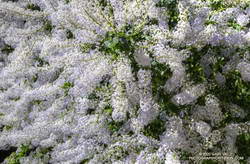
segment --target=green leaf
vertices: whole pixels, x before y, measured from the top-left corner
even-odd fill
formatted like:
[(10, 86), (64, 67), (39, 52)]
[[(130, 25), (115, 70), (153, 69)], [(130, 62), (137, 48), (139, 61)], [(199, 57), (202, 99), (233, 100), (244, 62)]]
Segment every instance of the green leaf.
[(145, 127), (143, 132), (144, 134), (145, 135), (151, 137), (155, 139), (159, 139), (159, 137), (165, 130), (165, 122), (163, 121), (159, 118), (157, 118)]
[(66, 82), (63, 84), (64, 85), (60, 87), (63, 89), (64, 89), (65, 96), (67, 96), (70, 88), (74, 87), (74, 84), (70, 82)]
[(9, 45), (6, 44), (1, 50), (3, 53), (9, 54), (13, 52), (14, 50), (14, 48)]
[(119, 122), (111, 121), (112, 122), (108, 122), (108, 128), (111, 132), (112, 133), (116, 132), (120, 129), (123, 124), (123, 122)]
[(69, 39), (73, 39), (74, 38), (74, 34), (69, 30), (66, 30), (66, 38)]
[(26, 10), (27, 9), (35, 11), (41, 11), (41, 9), (38, 5), (34, 4), (29, 4), (26, 6)]
[(80, 48), (83, 53), (86, 53), (90, 51), (90, 50), (95, 48), (95, 44), (89, 43), (84, 43), (80, 45)]
[(109, 105), (104, 108), (104, 113), (106, 113), (106, 114), (111, 116), (111, 115), (113, 111), (112, 107)]
[(20, 150), (17, 154), (17, 152), (12, 153), (7, 159), (7, 164), (20, 164), (20, 159), (23, 157), (27, 156), (30, 150), (28, 145), (21, 145)]

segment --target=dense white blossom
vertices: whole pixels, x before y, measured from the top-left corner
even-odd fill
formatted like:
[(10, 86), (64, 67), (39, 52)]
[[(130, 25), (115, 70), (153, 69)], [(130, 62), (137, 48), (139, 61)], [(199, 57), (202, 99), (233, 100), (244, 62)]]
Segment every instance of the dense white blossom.
[[(249, 128), (250, 84), (250, 1), (246, 0), (84, 0), (0, 0), (0, 163), (43, 164), (80, 164), (84, 163), (97, 164), (107, 163), (122, 164), (167, 164), (196, 163), (196, 159), (189, 158), (205, 152), (227, 152), (234, 158), (223, 160), (229, 163), (250, 162), (250, 132)], [(237, 159), (237, 155), (245, 158), (242, 160)]]

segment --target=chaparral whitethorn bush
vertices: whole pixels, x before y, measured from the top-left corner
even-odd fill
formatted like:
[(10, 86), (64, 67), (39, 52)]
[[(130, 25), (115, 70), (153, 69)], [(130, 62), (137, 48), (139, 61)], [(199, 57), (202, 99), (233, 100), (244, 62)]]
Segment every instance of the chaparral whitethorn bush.
[[(158, 164), (162, 163), (171, 164), (191, 164), (197, 162), (204, 164), (219, 163), (242, 163), (246, 164), (250, 162), (250, 49), (250, 0), (84, 0), (0, 0), (0, 162), (8, 164), (34, 164), (47, 163), (84, 164), (117, 163)], [(214, 156), (210, 153), (221, 153), (225, 156)]]

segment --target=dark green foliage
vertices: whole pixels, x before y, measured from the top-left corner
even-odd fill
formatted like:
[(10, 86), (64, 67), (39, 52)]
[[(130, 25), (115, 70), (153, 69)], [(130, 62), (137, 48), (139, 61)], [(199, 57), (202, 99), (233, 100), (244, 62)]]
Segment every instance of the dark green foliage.
[(30, 103), (33, 105), (39, 105), (44, 101), (40, 100), (34, 100)]
[(139, 41), (142, 40), (143, 40), (143, 33), (139, 30), (137, 30), (131, 27), (131, 25), (127, 25), (120, 31), (112, 31), (107, 33), (105, 37), (100, 43), (100, 51), (101, 51), (107, 54), (111, 54), (114, 55), (114, 61), (120, 54), (121, 53), (125, 53), (126, 55), (130, 55), (134, 52), (135, 46), (134, 44)]
[(66, 81), (62, 87), (64, 89), (69, 89), (74, 86), (73, 83), (67, 82)]
[(8, 99), (15, 101), (21, 100), (20, 99), (20, 97), (13, 97)]
[[(129, 151), (124, 148), (124, 147), (118, 145), (114, 147), (113, 147), (109, 150), (109, 154), (107, 154), (106, 159), (105, 158), (104, 163), (110, 163), (108, 162), (110, 159), (114, 159), (119, 160), (123, 159), (127, 156), (129, 155)], [(132, 151), (131, 149), (130, 151)]]
[(88, 163), (90, 159), (85, 159), (81, 161), (80, 164), (87, 164)]
[(247, 30), (248, 29), (250, 28), (250, 21), (246, 26)]
[(47, 147), (49, 148), (43, 148), (39, 149), (39, 151), (34, 154), (34, 157), (37, 158), (42, 158), (51, 151), (52, 151), (53, 148), (51, 147)]
[(3, 0), (3, 2), (18, 2), (18, 0)]
[(181, 151), (179, 155), (180, 156), (180, 160), (190, 160), (189, 157), (192, 157), (192, 154), (186, 151)]
[(94, 114), (95, 110), (94, 108), (88, 108), (87, 111), (87, 113), (85, 114), (89, 115)]
[(144, 145), (136, 145), (138, 146), (134, 147), (133, 151), (137, 154), (140, 154), (141, 151), (145, 149), (146, 146)]
[(74, 84), (70, 82), (65, 82), (63, 86), (60, 87), (65, 90), (64, 91), (65, 96), (67, 96), (70, 89), (70, 88), (74, 87)]
[(237, 23), (236, 20), (232, 19), (231, 18), (228, 22), (228, 26), (233, 28), (234, 29), (238, 31), (244, 30), (245, 28)]
[(219, 164), (218, 161), (212, 160), (204, 160), (203, 159), (202, 164)]
[(110, 85), (110, 82), (111, 76), (107, 74), (108, 75), (105, 75), (103, 76), (101, 81), (100, 82), (101, 87), (102, 86), (106, 86)]
[(166, 122), (162, 121), (159, 117), (153, 121), (145, 127), (143, 132), (145, 136), (148, 136), (153, 138), (159, 140), (159, 136), (165, 131), (165, 123)]
[(5, 44), (3, 48), (1, 50), (2, 53), (10, 54), (11, 53), (14, 51), (14, 48), (7, 44)]
[(83, 53), (88, 53), (91, 49), (95, 49), (96, 47), (96, 45), (91, 43), (84, 43), (80, 45), (80, 48)]
[(71, 2), (71, 0), (65, 0), (66, 5), (67, 4)]
[(244, 117), (238, 117), (234, 115), (232, 115), (231, 111), (227, 110), (231, 108), (230, 104), (225, 104), (225, 101), (224, 103), (222, 98), (221, 97), (222, 101), (220, 104), (220, 106), (222, 110), (224, 117), (223, 121), (220, 122), (219, 128), (223, 128), (229, 124), (232, 123), (244, 123), (250, 120), (250, 112), (246, 111), (246, 113), (249, 113)]
[[(109, 102), (110, 98), (111, 97), (106, 95), (108, 94), (109, 96), (111, 89), (112, 91), (110, 81), (111, 76), (107, 74), (103, 76), (101, 81), (100, 82), (96, 87), (93, 92), (89, 94), (87, 98), (92, 101), (98, 103), (103, 100)], [(109, 103), (104, 107), (103, 112), (105, 114), (111, 116), (113, 110), (111, 105)], [(93, 107), (87, 110), (87, 114), (93, 114), (95, 111), (95, 107)]]
[(206, 99), (206, 95), (202, 95), (204, 96), (200, 96), (197, 100), (196, 104), (203, 106), (205, 106)]
[(217, 11), (222, 11), (226, 9), (226, 8), (230, 6), (227, 6), (224, 0), (208, 0), (210, 1), (210, 5), (208, 6), (210, 6), (212, 10)]
[(11, 130), (13, 127), (12, 125), (5, 125), (3, 129), (7, 131)]
[[(108, 9), (109, 13), (107, 14), (112, 17), (113, 15), (113, 8), (109, 1), (107, 0), (98, 0), (98, 4), (99, 6), (103, 11)], [(111, 25), (111, 24), (109, 25), (114, 26), (116, 25)]]
[[(237, 145), (238, 154), (239, 156), (244, 157), (245, 161), (250, 155), (250, 133), (244, 133), (239, 135), (238, 135), (236, 139), (236, 147)], [(246, 163), (243, 159), (242, 163)]]
[(191, 56), (183, 62), (186, 66), (186, 71), (190, 77), (190, 78), (195, 84), (204, 82), (206, 79), (202, 65), (200, 63), (201, 58), (207, 53), (209, 47), (207, 46), (206, 46), (199, 51), (198, 52), (197, 48), (193, 47), (190, 48)]
[[(235, 50), (236, 54), (237, 54), (243, 59), (245, 54), (249, 52), (250, 52), (250, 46), (245, 46), (243, 47), (242, 47), (238, 48), (240, 47), (236, 48), (236, 52)], [(250, 61), (249, 58), (248, 60)]]
[(108, 105), (104, 107), (103, 112), (108, 115), (111, 116), (113, 111), (113, 107), (112, 109), (111, 105)]
[(12, 153), (7, 159), (7, 164), (20, 164), (20, 161), (19, 160), (23, 157), (27, 156), (30, 150), (28, 145), (21, 145), (20, 150), (21, 148), (20, 152), (16, 153), (17, 152)]
[(3, 92), (8, 90), (5, 88), (0, 87), (0, 91)]
[(172, 76), (172, 72), (168, 65), (160, 63), (156, 61), (153, 61), (151, 65), (152, 77), (152, 91), (153, 95), (161, 110), (163, 110), (169, 114), (176, 114), (180, 112), (181, 110), (187, 108), (183, 106), (183, 107), (176, 106), (175, 104), (171, 102), (171, 95), (166, 93), (164, 90), (164, 86), (167, 80)]
[(218, 56), (217, 55), (217, 60), (215, 64), (212, 66), (213, 72), (217, 73), (218, 72), (222, 72), (222, 68), (226, 63), (226, 62), (229, 60), (224, 57)]
[[(43, 59), (38, 56), (35, 56), (34, 59), (35, 62), (37, 67), (41, 67), (45, 65), (49, 65), (49, 63)], [(35, 80), (35, 79), (34, 78), (34, 80)]]
[(108, 128), (112, 134), (113, 133), (119, 131), (119, 130), (123, 124), (123, 122), (119, 122), (112, 121), (108, 122)]
[(12, 153), (16, 152), (17, 148), (15, 147), (11, 147), (5, 150), (0, 150), (0, 163), (2, 163), (4, 161), (6, 157), (10, 156)]
[(130, 54), (132, 49), (132, 44), (128, 37), (127, 36), (124, 32), (117, 32), (119, 33), (112, 32), (108, 32), (106, 35), (105, 39), (103, 40), (101, 44), (101, 48), (100, 50), (105, 52), (107, 54), (111, 54), (113, 60), (117, 60), (117, 59), (121, 52), (122, 53)]
[(223, 124), (227, 123), (228, 122), (242, 122), (247, 121), (247, 117), (243, 119), (237, 118), (233, 118), (228, 110), (229, 107), (226, 107), (230, 104), (233, 103), (244, 109), (248, 116), (249, 118), (249, 111), (248, 111), (250, 104), (250, 83), (248, 82), (243, 81), (241, 78), (240, 72), (236, 70), (233, 70), (225, 74), (226, 81), (225, 86), (218, 86), (216, 83), (212, 82), (210, 83), (212, 84), (210, 88), (209, 87), (209, 92), (216, 96), (220, 101), (221, 107), (224, 112), (224, 113), (228, 115), (222, 123)]
[(139, 29), (134, 28), (130, 25), (126, 25), (121, 31), (115, 31), (107, 32), (104, 39), (100, 42), (99, 50), (105, 54), (110, 56), (113, 61), (117, 61), (121, 54), (125, 54), (130, 60), (133, 73), (137, 73), (140, 67), (136, 61), (133, 55), (134, 52), (136, 47), (136, 43), (145, 39), (143, 32)]
[(156, 61), (153, 61), (151, 65), (152, 77), (152, 93), (156, 101), (160, 107), (160, 109), (165, 111), (169, 114), (177, 113), (180, 111), (180, 107), (177, 106), (171, 102), (171, 95), (166, 93), (164, 90), (164, 86), (166, 82), (172, 75), (171, 69), (170, 69), (168, 65), (160, 63)]
[(246, 3), (240, 4), (241, 9), (245, 10), (250, 7), (250, 3), (246, 1), (244, 2)]
[(232, 71), (230, 71), (230, 72), (226, 74), (226, 86), (225, 90), (229, 91), (228, 92), (228, 99), (232, 102), (241, 106), (247, 108), (250, 106), (250, 83), (242, 80), (240, 72), (236, 70)]
[(153, 96), (160, 96), (158, 95), (162, 93), (160, 92), (164, 92), (163, 89), (164, 86), (166, 82), (172, 75), (172, 73), (168, 65), (160, 63), (156, 61), (153, 61), (151, 65), (152, 77), (152, 88)]
[[(221, 46), (217, 46), (207, 45), (200, 50), (194, 47), (190, 47), (187, 49), (189, 49), (191, 53), (189, 57), (183, 62), (186, 66), (186, 71), (193, 82), (194, 84), (201, 83), (207, 80), (208, 81), (214, 80), (216, 73), (220, 72), (221, 74), (222, 72), (222, 68), (226, 63), (229, 59), (225, 57), (222, 56), (222, 52), (221, 50), (225, 47)], [(201, 63), (201, 59), (208, 51), (213, 56), (216, 61), (214, 64), (210, 64), (209, 66), (212, 71), (212, 74), (208, 75), (205, 75), (204, 69)]]
[(74, 37), (73, 33), (69, 30), (66, 30), (66, 38), (69, 39), (73, 39)]
[(35, 11), (36, 10), (37, 11), (41, 11), (41, 9), (38, 5), (34, 4), (29, 4), (26, 6), (26, 10), (27, 9)]
[(38, 78), (38, 74), (36, 74), (32, 76), (31, 80), (34, 84), (36, 82)]
[(106, 0), (98, 0), (99, 4), (99, 6), (103, 7), (104, 8), (108, 5), (108, 1)]
[[(195, 48), (191, 47), (189, 48), (191, 55), (184, 63), (186, 66), (186, 71), (189, 75), (191, 80), (195, 83), (200, 83), (205, 81), (209, 82), (206, 94), (212, 94), (216, 96), (220, 100), (221, 108), (226, 110), (224, 112), (230, 116), (229, 111), (223, 106), (233, 103), (237, 105), (246, 110), (247, 114), (250, 114), (247, 110), (250, 105), (250, 84), (242, 80), (241, 76), (239, 71), (235, 70), (231, 71), (227, 73), (223, 73), (223, 67), (229, 60), (228, 54), (227, 56), (223, 56), (223, 52), (222, 50), (226, 48), (222, 46), (216, 46), (216, 47), (209, 45), (205, 45), (200, 51)], [(212, 73), (210, 74), (205, 74), (203, 70), (203, 66), (201, 64), (201, 59), (208, 51), (215, 60), (215, 63), (208, 65)], [(218, 84), (215, 78), (217, 73), (221, 73), (226, 79), (225, 85)], [(203, 96), (198, 99), (197, 104), (201, 105), (205, 105), (205, 96)], [(234, 121), (232, 120), (238, 121), (245, 120), (243, 119), (233, 119), (229, 117), (224, 121)], [(232, 55), (234, 55), (236, 51), (232, 51)], [(237, 52), (240, 50), (236, 50)]]
[(111, 91), (111, 83), (110, 85), (109, 81), (111, 77), (108, 75), (106, 75), (102, 77), (102, 79), (99, 84), (98, 84), (93, 92), (89, 94), (87, 98), (94, 101), (100, 101), (102, 97), (106, 94), (104, 93), (107, 93)]
[(51, 34), (52, 29), (54, 28), (51, 21), (47, 20), (44, 22), (43, 30), (44, 28), (44, 31), (50, 34)]
[(153, 19), (149, 19), (146, 25), (158, 25), (159, 23), (158, 19), (156, 18), (151, 18)]
[(173, 6), (177, 3), (177, 0), (159, 0), (157, 4), (156, 3), (156, 7), (164, 7), (169, 8)]
[(130, 130), (127, 134), (130, 136), (134, 135), (134, 132)]
[(181, 111), (185, 110), (189, 110), (191, 106), (192, 105), (178, 105), (178, 106), (174, 104), (171, 100), (171, 95), (170, 95), (166, 93), (162, 93), (160, 96), (158, 101), (157, 101), (159, 105), (161, 110), (165, 111), (168, 115), (178, 115)]
[(92, 93), (88, 95), (88, 99), (93, 100), (98, 100), (99, 98), (99, 96), (95, 93), (97, 92), (92, 92)]
[(204, 24), (207, 25), (211, 25), (209, 24), (213, 25), (218, 24), (216, 21), (210, 20), (210, 18), (207, 20), (206, 20)]
[(178, 0), (160, 0), (156, 5), (156, 7), (163, 7), (167, 9), (166, 11), (169, 18), (168, 19), (168, 25), (170, 30), (173, 30), (177, 24), (179, 20), (179, 15), (178, 4)]

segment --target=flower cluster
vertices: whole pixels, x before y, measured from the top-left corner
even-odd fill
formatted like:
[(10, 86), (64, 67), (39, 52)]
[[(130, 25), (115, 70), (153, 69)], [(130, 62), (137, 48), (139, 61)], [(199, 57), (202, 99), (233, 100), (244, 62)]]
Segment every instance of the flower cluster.
[[(228, 163), (250, 162), (250, 116), (250, 0), (79, 0), (0, 0), (0, 161), (7, 164), (28, 163), (63, 163), (67, 164), (84, 163), (96, 164), (103, 163), (146, 163), (153, 164), (164, 163), (169, 164), (194, 163), (200, 160), (197, 154), (209, 152), (226, 152), (233, 157), (221, 159)], [(204, 158), (201, 163), (216, 163), (216, 160), (208, 160)]]

